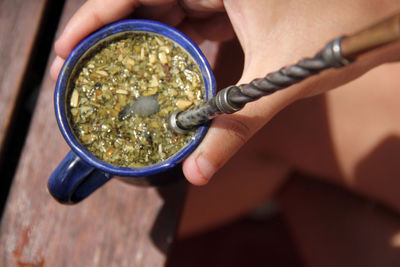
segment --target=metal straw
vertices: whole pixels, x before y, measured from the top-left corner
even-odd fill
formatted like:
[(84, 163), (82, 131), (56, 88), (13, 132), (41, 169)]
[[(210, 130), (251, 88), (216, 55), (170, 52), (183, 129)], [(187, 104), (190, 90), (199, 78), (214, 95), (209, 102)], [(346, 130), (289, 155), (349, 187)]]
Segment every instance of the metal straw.
[(210, 120), (223, 113), (228, 114), (236, 112), (244, 107), (248, 103), (286, 88), (318, 73), (329, 68), (339, 68), (347, 65), (353, 62), (357, 57), (383, 45), (393, 42), (400, 39), (400, 13), (349, 36), (342, 36), (331, 41), (320, 51), (312, 58), (305, 58), (290, 66), (284, 67), (277, 71), (268, 74), (263, 78), (259, 78), (255, 79), (248, 84), (243, 84), (238, 86), (234, 85), (230, 86), (219, 91), (217, 95), (209, 100), (205, 103), (185, 111), (173, 113), (170, 118), (170, 126), (175, 132), (183, 133)]

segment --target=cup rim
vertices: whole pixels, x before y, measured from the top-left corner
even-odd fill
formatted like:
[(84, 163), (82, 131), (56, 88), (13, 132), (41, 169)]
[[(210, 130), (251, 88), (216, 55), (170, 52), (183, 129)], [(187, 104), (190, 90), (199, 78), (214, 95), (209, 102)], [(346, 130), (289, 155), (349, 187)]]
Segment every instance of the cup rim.
[(60, 130), (64, 138), (74, 152), (83, 160), (90, 165), (100, 170), (117, 176), (140, 177), (152, 175), (162, 172), (174, 166), (179, 163), (195, 149), (204, 137), (209, 127), (209, 122), (197, 129), (194, 136), (189, 143), (175, 154), (164, 161), (151, 165), (143, 167), (122, 167), (113, 165), (102, 161), (93, 155), (82, 146), (75, 136), (69, 124), (66, 111), (67, 104), (65, 100), (67, 87), (69, 79), (76, 65), (87, 50), (111, 35), (132, 31), (151, 32), (165, 36), (177, 43), (192, 57), (198, 66), (203, 77), (205, 87), (206, 101), (215, 95), (216, 82), (210, 66), (207, 60), (197, 45), (184, 34), (178, 30), (160, 22), (140, 19), (131, 19), (116, 22), (106, 26), (83, 39), (72, 51), (66, 60), (61, 70), (58, 78), (56, 84), (54, 96), (54, 101), (56, 117)]

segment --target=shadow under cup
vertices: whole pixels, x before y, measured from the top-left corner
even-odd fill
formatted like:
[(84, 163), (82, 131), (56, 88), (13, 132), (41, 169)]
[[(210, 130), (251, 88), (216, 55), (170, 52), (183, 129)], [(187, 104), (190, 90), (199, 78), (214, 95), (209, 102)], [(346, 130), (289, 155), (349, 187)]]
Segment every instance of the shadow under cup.
[(124, 180), (135, 184), (160, 185), (168, 183), (178, 173), (175, 167), (197, 147), (209, 128), (209, 123), (198, 128), (190, 142), (174, 155), (164, 161), (150, 166), (134, 168), (120, 167), (103, 162), (94, 156), (83, 147), (75, 136), (69, 124), (67, 113), (68, 86), (69, 80), (81, 59), (89, 51), (105, 40), (129, 32), (142, 32), (155, 33), (170, 39), (181, 46), (192, 58), (199, 68), (205, 85), (205, 95), (207, 100), (215, 96), (215, 80), (211, 69), (206, 59), (198, 47), (184, 34), (173, 28), (158, 22), (146, 20), (125, 20), (107, 26), (87, 37), (75, 47), (65, 62), (56, 84), (54, 99), (56, 118), (61, 132), (71, 149), (71, 150), (54, 171), (48, 181), (48, 188), (50, 193), (57, 201), (67, 204), (71, 204), (79, 202), (105, 183), (114, 176), (124, 177)]

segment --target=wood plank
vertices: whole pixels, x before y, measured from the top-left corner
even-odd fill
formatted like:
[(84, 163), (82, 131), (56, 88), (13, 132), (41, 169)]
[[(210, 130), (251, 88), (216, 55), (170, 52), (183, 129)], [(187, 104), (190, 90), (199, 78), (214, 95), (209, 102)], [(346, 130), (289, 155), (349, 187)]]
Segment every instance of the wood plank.
[[(47, 75), (43, 82), (38, 102), (22, 155), (14, 180), (1, 225), (0, 248), (0, 265), (5, 266), (158, 266), (164, 265), (166, 257), (164, 252), (172, 242), (184, 195), (185, 187), (184, 183), (160, 189), (152, 188), (134, 187), (114, 179), (85, 200), (74, 206), (63, 206), (52, 199), (46, 190), (47, 180), (50, 174), (69, 150), (59, 131), (54, 117), (53, 102), (54, 84)], [(69, 0), (65, 6), (59, 32), (68, 19), (85, 0)]]
[(10, 126), (13, 113), (16, 106), (22, 83), (24, 77), (26, 72), (30, 57), (39, 28), (39, 25), (48, 0), (33, 0), (29, 1), (23, 0), (4, 0), (0, 2), (0, 96), (0, 154), (2, 150)]

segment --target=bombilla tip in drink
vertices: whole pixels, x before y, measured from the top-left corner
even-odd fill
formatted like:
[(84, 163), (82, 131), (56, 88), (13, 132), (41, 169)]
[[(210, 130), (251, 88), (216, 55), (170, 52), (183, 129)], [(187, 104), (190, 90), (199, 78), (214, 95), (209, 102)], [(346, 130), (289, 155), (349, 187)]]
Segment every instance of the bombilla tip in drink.
[(186, 129), (180, 126), (179, 125), (178, 120), (177, 122), (177, 117), (180, 112), (178, 111), (174, 111), (168, 119), (168, 122), (170, 127), (174, 132), (182, 134), (187, 134), (185, 133), (189, 132), (189, 129)]

